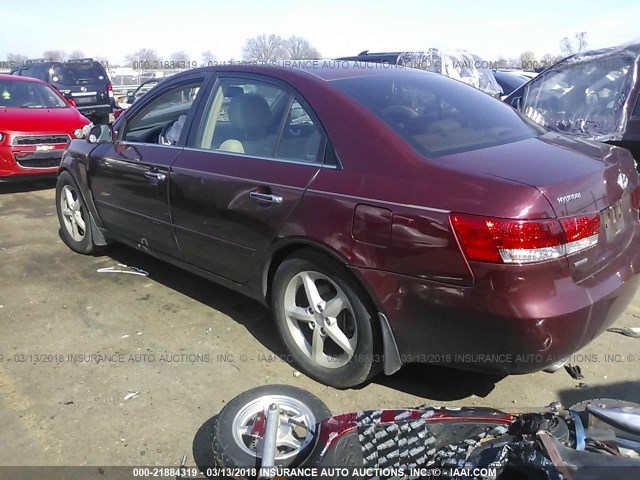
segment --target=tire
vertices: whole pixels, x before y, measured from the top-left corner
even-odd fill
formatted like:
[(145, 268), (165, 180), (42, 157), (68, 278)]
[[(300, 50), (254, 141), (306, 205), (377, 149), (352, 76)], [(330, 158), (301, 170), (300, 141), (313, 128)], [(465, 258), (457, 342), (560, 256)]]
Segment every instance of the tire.
[(60, 229), (61, 238), (69, 248), (78, 253), (89, 255), (98, 251), (92, 240), (92, 224), (93, 220), (73, 178), (68, 172), (64, 171), (58, 175), (56, 187), (56, 206)]
[[(218, 467), (259, 467), (261, 463), (261, 452), (260, 433), (240, 433), (243, 427), (254, 428), (256, 415), (266, 411), (271, 403), (277, 403), (280, 408), (281, 423), (278, 435), (278, 446), (275, 464), (279, 466), (296, 466), (303, 462), (314, 447), (318, 423), (331, 416), (330, 410), (320, 399), (308, 392), (299, 388), (285, 385), (265, 385), (245, 392), (232, 399), (217, 415), (212, 428), (212, 449), (215, 462)], [(282, 421), (297, 415), (297, 423), (309, 427), (307, 428)], [(293, 448), (291, 442), (300, 442), (299, 448)]]
[[(287, 259), (279, 266), (272, 283), (271, 302), (276, 324), (283, 342), (293, 358), (296, 367), (310, 377), (326, 385), (341, 389), (358, 386), (366, 382), (379, 372), (381, 367), (379, 326), (372, 320), (373, 316), (365, 304), (368, 298), (347, 270), (326, 256), (308, 250)], [(316, 291), (312, 294), (322, 305), (314, 309), (308, 295), (307, 285)]]

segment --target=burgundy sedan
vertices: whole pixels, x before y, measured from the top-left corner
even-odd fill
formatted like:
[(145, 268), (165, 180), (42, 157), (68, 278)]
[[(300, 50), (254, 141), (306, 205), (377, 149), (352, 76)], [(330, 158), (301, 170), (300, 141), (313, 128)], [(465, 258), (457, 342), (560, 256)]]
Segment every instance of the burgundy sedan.
[(72, 141), (59, 170), (56, 201), (62, 236), (69, 248), (86, 255), (114, 241), (125, 243), (270, 305), (279, 335), (301, 371), (320, 382), (341, 388), (362, 384), (382, 369), (389, 375), (408, 362), (424, 362), (507, 373), (527, 373), (556, 365), (599, 335), (624, 311), (638, 287), (640, 262), (639, 183), (632, 155), (625, 149), (548, 132), (496, 99), (445, 76), (416, 70), (320, 61), (306, 67), (234, 66), (198, 69), (179, 74), (150, 91), (113, 124), (95, 126), (85, 140)]

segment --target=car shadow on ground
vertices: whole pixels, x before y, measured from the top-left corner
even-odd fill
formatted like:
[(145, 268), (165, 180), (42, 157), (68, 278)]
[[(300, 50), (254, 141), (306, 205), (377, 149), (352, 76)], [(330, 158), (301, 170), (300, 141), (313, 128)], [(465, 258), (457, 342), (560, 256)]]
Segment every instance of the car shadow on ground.
[(419, 397), (436, 401), (451, 401), (463, 399), (473, 395), (483, 398), (490, 394), (494, 389), (497, 383), (506, 376), (480, 373), (426, 364), (410, 364), (404, 366), (401, 370), (390, 376), (380, 375), (374, 379), (375, 383)]
[(5, 194), (20, 193), (43, 190), (54, 188), (56, 184), (56, 180), (55, 178), (45, 179), (32, 181), (10, 182), (0, 182), (0, 195)]
[(584, 385), (580, 388), (569, 389), (561, 391), (558, 399), (565, 408), (569, 408), (574, 405), (585, 400), (606, 398), (611, 399), (622, 400), (636, 403), (640, 401), (640, 381), (628, 381), (624, 382), (619, 382), (605, 385), (589, 386), (588, 384)]
[(109, 257), (119, 263), (142, 269), (149, 273), (149, 278), (190, 298), (224, 314), (243, 326), (263, 345), (275, 355), (281, 356), (287, 353), (274, 330), (269, 310), (258, 302), (238, 293), (170, 264), (127, 246), (116, 244), (104, 251), (104, 256)]
[[(275, 355), (286, 357), (287, 353), (274, 328), (270, 311), (259, 303), (233, 291), (129, 247), (117, 244), (105, 251), (105, 255), (120, 263), (136, 267), (149, 272), (149, 278), (226, 315), (243, 326), (266, 348)], [(372, 382), (427, 399), (438, 401), (450, 401), (466, 398), (473, 394), (479, 397), (486, 397), (504, 377), (429, 365), (414, 364), (405, 366), (398, 372), (391, 376), (379, 375)]]

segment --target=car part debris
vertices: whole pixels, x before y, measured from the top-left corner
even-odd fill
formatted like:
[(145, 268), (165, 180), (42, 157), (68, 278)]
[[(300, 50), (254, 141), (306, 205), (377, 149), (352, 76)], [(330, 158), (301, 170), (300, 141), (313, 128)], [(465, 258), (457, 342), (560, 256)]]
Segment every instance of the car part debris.
[[(213, 451), (217, 467), (239, 472), (237, 478), (281, 478), (348, 478), (387, 479), (391, 478), (457, 480), (503, 480), (517, 478), (523, 480), (562, 480), (595, 479), (619, 480), (640, 477), (640, 404), (607, 399), (589, 400), (565, 410), (555, 402), (554, 407), (522, 413), (516, 413), (481, 407), (421, 407), (362, 411), (330, 416), (312, 426), (313, 449), (294, 449), (295, 456), (286, 457), (284, 448), (293, 439), (281, 429), (275, 438), (272, 429), (275, 424), (278, 429), (290, 422), (282, 416), (270, 424), (267, 416), (286, 405), (306, 406), (310, 410), (317, 399), (303, 390), (283, 385), (270, 385), (250, 390), (233, 399), (220, 411), (213, 429)], [(235, 448), (254, 444), (253, 457), (237, 457)], [(248, 423), (233, 421), (238, 417), (254, 420)], [(247, 415), (251, 411), (258, 416)]]
[(132, 267), (124, 264), (118, 264), (117, 267), (109, 267), (97, 269), (97, 273), (117, 273), (130, 274), (148, 277), (149, 273), (143, 270), (136, 267)]
[(621, 328), (613, 327), (615, 328), (611, 328), (607, 329), (608, 332), (617, 333), (630, 337), (635, 338), (640, 338), (640, 328), (636, 327)]
[(581, 371), (581, 368), (577, 365), (574, 366), (570, 364), (568, 364), (564, 367), (567, 372), (573, 379), (580, 380), (584, 379), (584, 377)]
[(138, 398), (139, 394), (139, 392), (137, 391), (135, 392), (131, 392), (127, 394), (124, 398), (124, 400), (126, 400)]

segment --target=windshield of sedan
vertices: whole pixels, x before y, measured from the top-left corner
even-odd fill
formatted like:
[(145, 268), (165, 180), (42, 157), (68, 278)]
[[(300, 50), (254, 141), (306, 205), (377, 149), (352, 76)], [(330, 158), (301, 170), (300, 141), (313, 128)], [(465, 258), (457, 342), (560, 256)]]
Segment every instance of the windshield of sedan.
[(624, 131), (625, 123), (625, 106), (627, 97), (633, 85), (633, 74), (635, 55), (628, 52), (622, 52), (614, 55), (591, 58), (572, 58), (546, 72), (528, 86), (524, 93), (522, 107), (523, 112), (533, 120), (551, 129), (574, 135), (601, 141), (620, 140)]
[(11, 80), (0, 80), (0, 107), (13, 108), (63, 108), (68, 107), (67, 103), (47, 85), (40, 83), (27, 81)]
[(507, 105), (473, 88), (439, 75), (420, 72), (411, 73), (406, 72), (376, 76), (358, 77), (333, 81), (334, 85), (367, 108), (398, 133), (415, 148), (426, 156), (440, 156), (510, 143), (534, 137), (544, 133), (544, 129), (529, 121)]

